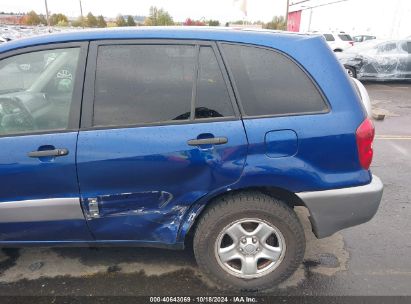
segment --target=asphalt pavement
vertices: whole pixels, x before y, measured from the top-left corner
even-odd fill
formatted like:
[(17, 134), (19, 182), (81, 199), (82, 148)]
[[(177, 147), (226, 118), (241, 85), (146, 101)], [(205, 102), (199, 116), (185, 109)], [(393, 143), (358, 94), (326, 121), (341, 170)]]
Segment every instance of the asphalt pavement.
[[(375, 154), (372, 171), (381, 178), (385, 186), (382, 203), (375, 217), (368, 223), (342, 231), (322, 240), (317, 240), (312, 234), (305, 209), (300, 207), (298, 213), (304, 225), (307, 239), (307, 250), (304, 262), (291, 278), (279, 286), (255, 295), (329, 295), (333, 296), (382, 295), (411, 295), (411, 132), (411, 83), (368, 83), (366, 86), (372, 99), (373, 107), (382, 110), (386, 115), (384, 120), (375, 122), (377, 134), (374, 146)], [(9, 248), (0, 250), (0, 295), (65, 295), (69, 296), (100, 295), (106, 296), (119, 295), (214, 295), (225, 294), (205, 278), (197, 268), (191, 248), (181, 251), (141, 248), (32, 248), (16, 249)]]

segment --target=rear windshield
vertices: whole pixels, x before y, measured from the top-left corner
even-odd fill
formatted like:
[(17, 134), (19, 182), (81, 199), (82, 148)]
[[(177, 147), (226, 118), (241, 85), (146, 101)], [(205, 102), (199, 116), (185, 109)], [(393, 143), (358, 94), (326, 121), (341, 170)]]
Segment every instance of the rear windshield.
[(352, 39), (350, 35), (346, 34), (339, 34), (338, 36), (341, 40), (346, 41), (352, 41)]
[(325, 36), (326, 41), (335, 41), (335, 39), (333, 35), (331, 34), (323, 34), (324, 38)]

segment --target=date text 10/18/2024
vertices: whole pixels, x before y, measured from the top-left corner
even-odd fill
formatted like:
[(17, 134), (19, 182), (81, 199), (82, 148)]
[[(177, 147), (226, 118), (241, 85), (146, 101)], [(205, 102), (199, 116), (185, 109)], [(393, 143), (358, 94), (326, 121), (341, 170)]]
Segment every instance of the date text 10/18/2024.
[(229, 297), (221, 296), (217, 297), (209, 296), (200, 296), (192, 297), (188, 296), (180, 297), (164, 296), (166, 297), (150, 297), (150, 303), (259, 303), (258, 298), (254, 297), (242, 296), (235, 296)]

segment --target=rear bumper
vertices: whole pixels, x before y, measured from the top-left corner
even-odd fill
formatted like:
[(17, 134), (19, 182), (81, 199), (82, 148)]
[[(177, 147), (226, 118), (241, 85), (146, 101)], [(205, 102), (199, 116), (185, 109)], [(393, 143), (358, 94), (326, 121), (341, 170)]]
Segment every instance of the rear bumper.
[(376, 213), (380, 203), (383, 192), (383, 185), (381, 181), (378, 177), (373, 175), (371, 183), (363, 186), (321, 191), (295, 193), (304, 203), (309, 210), (312, 227), (314, 234), (319, 238), (327, 237), (342, 229), (360, 224), (369, 221)]

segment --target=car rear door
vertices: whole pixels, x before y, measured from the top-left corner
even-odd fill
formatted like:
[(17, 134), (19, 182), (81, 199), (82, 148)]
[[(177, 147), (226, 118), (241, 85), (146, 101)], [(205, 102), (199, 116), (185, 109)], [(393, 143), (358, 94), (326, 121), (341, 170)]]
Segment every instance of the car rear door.
[(87, 43), (65, 43), (26, 48), (0, 54), (0, 222), (0, 244), (43, 241), (52, 242), (83, 241), (91, 239), (80, 204), (75, 162), (76, 149), (87, 47)]
[(243, 170), (247, 149), (247, 140), (222, 63), (215, 45), (210, 42), (150, 40), (99, 41), (91, 44), (90, 58), (97, 58), (89, 62), (86, 80), (85, 102), (82, 120), (82, 129), (79, 135), (77, 158), (78, 173), (82, 202), (87, 213), (88, 225), (98, 241), (111, 240), (174, 243), (183, 217), (193, 203), (208, 193), (226, 188), (238, 180)]
[(404, 79), (407, 72), (408, 64), (408, 54), (402, 42), (400, 41), (392, 41), (378, 45), (377, 54), (375, 57), (375, 68), (377, 72), (376, 78), (395, 79)]

